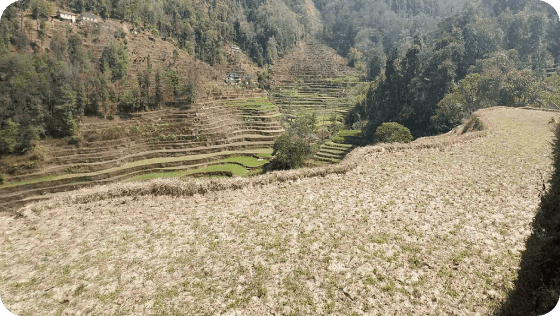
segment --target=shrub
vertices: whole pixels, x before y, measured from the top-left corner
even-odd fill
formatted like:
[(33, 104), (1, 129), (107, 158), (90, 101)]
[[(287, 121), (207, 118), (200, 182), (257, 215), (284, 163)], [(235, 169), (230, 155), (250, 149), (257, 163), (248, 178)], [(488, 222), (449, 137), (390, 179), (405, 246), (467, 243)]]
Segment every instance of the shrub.
[(79, 145), (81, 143), (82, 139), (83, 138), (79, 135), (74, 135), (69, 138), (68, 143), (70, 145)]
[(377, 128), (375, 134), (375, 142), (393, 143), (397, 142), (400, 143), (407, 143), (412, 141), (413, 137), (409, 129), (396, 122), (386, 122)]
[(19, 164), (15, 163), (12, 165), (13, 164), (8, 164), (7, 167), (7, 172), (11, 174), (15, 174), (15, 173), (17, 170), (18, 165)]
[(115, 39), (122, 39), (120, 38), (124, 39), (126, 37), (126, 33), (123, 30), (117, 31), (115, 31), (114, 35)]
[(132, 113), (138, 110), (139, 110), (138, 103), (138, 94), (136, 90), (132, 91), (127, 89), (124, 93), (122, 100), (119, 102), (118, 106), (118, 110), (123, 113)]
[(257, 75), (259, 89), (260, 88), (264, 90), (270, 90), (271, 88), (272, 78), (270, 68), (265, 67), (264, 71), (261, 73), (260, 71)]
[(2, 173), (0, 173), (0, 185), (4, 184), (4, 174)]
[(290, 133), (284, 133), (276, 140), (273, 146), (273, 153), (274, 159), (264, 167), (265, 171), (294, 169), (302, 166), (305, 158), (310, 152), (310, 146), (304, 141)]
[(320, 129), (316, 134), (317, 137), (322, 140), (327, 139), (331, 137), (331, 134), (329, 130), (323, 127), (323, 128)]
[(308, 144), (312, 142), (315, 134), (317, 130), (317, 116), (315, 112), (309, 113), (303, 112), (305, 111), (300, 111), (297, 115), (296, 119), (290, 122), (289, 131), (300, 139), (304, 140)]
[(45, 157), (45, 155), (41, 147), (37, 145), (32, 150), (30, 156), (30, 160), (35, 161), (43, 161)]
[[(194, 82), (190, 82), (186, 84), (185, 84), (183, 89), (183, 93), (185, 96), (185, 100), (187, 104), (190, 104), (195, 102), (196, 94), (196, 87)], [(221, 95), (221, 90), (220, 93)]]
[(7, 119), (4, 129), (0, 129), (0, 155), (8, 153), (12, 153), (15, 149), (18, 143), (17, 139), (18, 133), (19, 124), (14, 122), (10, 119)]
[(70, 105), (65, 105), (56, 108), (53, 116), (50, 122), (49, 127), (49, 131), (52, 135), (56, 137), (60, 137), (73, 136), (77, 129), (77, 124), (75, 119), (71, 111)]

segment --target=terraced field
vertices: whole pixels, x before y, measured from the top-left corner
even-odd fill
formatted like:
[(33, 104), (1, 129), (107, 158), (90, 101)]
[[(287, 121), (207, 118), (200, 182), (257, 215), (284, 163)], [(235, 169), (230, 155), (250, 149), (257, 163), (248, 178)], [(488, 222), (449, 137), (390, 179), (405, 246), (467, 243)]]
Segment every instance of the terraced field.
[[(319, 130), (326, 130), (335, 125), (343, 126), (345, 117), (354, 105), (345, 98), (350, 90), (359, 84), (357, 71), (347, 66), (345, 61), (330, 48), (320, 43), (310, 42), (300, 42), (297, 49), (291, 54), (275, 62), (274, 67), (275, 84), (272, 93), (273, 100), (286, 119), (292, 119), (302, 114), (315, 113), (317, 118), (317, 126)], [(348, 153), (357, 146), (361, 144), (361, 137), (354, 137), (361, 131), (348, 131), (344, 130), (334, 135), (333, 140), (319, 144), (321, 149), (313, 155), (316, 161), (328, 163), (337, 163)]]
[(315, 155), (316, 160), (325, 162), (330, 163), (337, 163), (341, 161), (348, 153), (358, 146), (362, 144), (363, 140), (361, 130), (342, 130), (330, 141), (323, 144)]
[(288, 117), (294, 117), (300, 112), (314, 112), (319, 116), (319, 120), (326, 124), (332, 124), (333, 116), (337, 122), (344, 122), (344, 117), (350, 109), (350, 105), (336, 102), (345, 95), (345, 89), (349, 89), (358, 83), (352, 82), (338, 84), (326, 82), (308, 83), (297, 83), (285, 82), (274, 90), (272, 94), (275, 102), (279, 107), (284, 115)]
[[(260, 90), (246, 95), (225, 95), (217, 100), (198, 102), (188, 107), (170, 108), (152, 112), (141, 113), (129, 119), (113, 122), (91, 118), (82, 124), (80, 131), (82, 140), (78, 145), (54, 144), (45, 148), (46, 156), (39, 172), (19, 172), (15, 175), (6, 177), (5, 183), (0, 186), (0, 204), (5, 208), (10, 208), (45, 194), (71, 190), (94, 184), (104, 184), (123, 180), (154, 177), (162, 172), (169, 176), (176, 174), (182, 176), (190, 174), (203, 174), (207, 168), (216, 169), (214, 165), (229, 157), (253, 155), (257, 158), (270, 158), (271, 148), (276, 137), (283, 132), (277, 107), (267, 100)], [(253, 167), (238, 164), (230, 174), (225, 169), (223, 174), (240, 175), (252, 174), (256, 172)]]
[(274, 101), (286, 117), (293, 117), (303, 112), (315, 112), (325, 124), (332, 124), (333, 119), (339, 122), (343, 122), (344, 116), (349, 110), (349, 104), (340, 104), (337, 100), (346, 94), (346, 90), (357, 84), (357, 82), (344, 82), (345, 78), (357, 79), (356, 71), (345, 65), (345, 61), (326, 45), (311, 41), (299, 43), (298, 48), (291, 54), (275, 62), (273, 66), (275, 82), (272, 94)]
[[(341, 124), (349, 106), (336, 101), (355, 83), (341, 80), (354, 73), (334, 51), (324, 45), (312, 42), (307, 43), (301, 42), (299, 50), (279, 63), (275, 74), (276, 78), (296, 78), (304, 83), (296, 83), (286, 80), (273, 92), (274, 104), (267, 99), (267, 93), (259, 90), (242, 92), (238, 91), (225, 91), (219, 96), (200, 100), (188, 107), (178, 102), (167, 102), (173, 106), (156, 111), (133, 114), (130, 118), (107, 120), (95, 118), (85, 118), (80, 127), (77, 144), (70, 144), (59, 141), (41, 144), (44, 154), (40, 168), (20, 168), (12, 175), (6, 174), (4, 184), (0, 185), (0, 207), (8, 209), (52, 193), (71, 190), (95, 184), (103, 184), (130, 179), (137, 180), (159, 177), (167, 177), (195, 175), (254, 175), (260, 170), (241, 165), (222, 164), (223, 159), (238, 155), (270, 154), (274, 140), (283, 132), (281, 119), (293, 117), (298, 113), (315, 112), (318, 116), (320, 125)], [(334, 152), (326, 147), (317, 155), (327, 161)], [(144, 62), (139, 56), (138, 62)]]
[(159, 178), (178, 178), (186, 176), (198, 175), (200, 176), (220, 174), (219, 175), (230, 177), (233, 176), (244, 176), (256, 173), (269, 161), (263, 157), (270, 157), (271, 151), (264, 151), (250, 156), (233, 156), (224, 159), (218, 160), (205, 164), (204, 166), (192, 169), (170, 169), (166, 172), (155, 172), (137, 176), (130, 179), (129, 181), (138, 181)]
[(0, 252), (0, 291), (5, 306), (17, 315), (65, 314), (70, 315), (135, 315), (212, 314), (245, 315), (299, 314), (306, 315), (409, 315), (482, 315), (491, 313), (511, 289), (538, 204), (541, 177), (548, 178), (551, 170), (551, 131), (547, 121), (558, 113), (520, 109), (495, 108), (477, 112), (487, 131), (462, 134), (460, 129), (447, 135), (419, 139), (410, 144), (362, 147), (353, 151), (338, 165), (268, 174), (250, 178), (218, 179), (161, 179), (143, 182), (113, 184), (59, 195), (50, 200), (26, 206), (15, 216), (11, 213), (0, 213), (0, 226), (3, 236)]

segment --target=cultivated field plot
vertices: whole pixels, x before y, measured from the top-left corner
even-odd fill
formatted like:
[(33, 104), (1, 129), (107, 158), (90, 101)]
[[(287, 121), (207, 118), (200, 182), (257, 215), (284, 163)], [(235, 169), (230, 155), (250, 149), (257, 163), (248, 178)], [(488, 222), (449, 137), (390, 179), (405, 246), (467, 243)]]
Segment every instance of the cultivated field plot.
[[(336, 315), (443, 314), (478, 315), (488, 312), (501, 301), (511, 287), (539, 200), (539, 181), (550, 173), (551, 132), (547, 122), (554, 113), (519, 109), (496, 108), (477, 112), (489, 130), (472, 134), (439, 136), (400, 146), (386, 145), (355, 149), (340, 165), (357, 165), (344, 174), (331, 173), (321, 177), (306, 177), (310, 169), (246, 178), (210, 180), (157, 180), (153, 182), (117, 184), (79, 191), (25, 207), (19, 217), (7, 212), (0, 214), (0, 230), (3, 234), (0, 252), (0, 293), (7, 308), (18, 315), (179, 315), (202, 314), (253, 315), (281, 314), (320, 315), (331, 313)], [(224, 186), (222, 190), (190, 195), (180, 193), (195, 186)], [(281, 178), (285, 175), (302, 175), (299, 179), (261, 184), (271, 177)]]

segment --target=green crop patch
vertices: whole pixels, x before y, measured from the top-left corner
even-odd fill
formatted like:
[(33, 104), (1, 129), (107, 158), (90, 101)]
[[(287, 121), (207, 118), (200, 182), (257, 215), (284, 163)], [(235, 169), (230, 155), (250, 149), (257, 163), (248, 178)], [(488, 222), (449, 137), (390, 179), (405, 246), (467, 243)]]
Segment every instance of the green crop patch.
[(254, 157), (246, 156), (237, 156), (233, 157), (230, 157), (219, 161), (224, 162), (232, 162), (239, 163), (247, 167), (253, 168), (254, 167), (258, 167), (262, 166), (267, 163), (267, 160), (261, 159), (263, 160), (260, 160)]
[[(139, 175), (127, 180), (130, 181), (141, 181), (159, 178), (178, 178), (186, 175), (199, 174), (218, 171), (231, 172), (235, 175), (240, 176), (247, 175), (258, 174), (263, 170), (257, 169), (250, 172), (244, 167), (253, 168), (261, 167), (269, 161), (265, 160), (260, 160), (251, 156), (233, 156), (213, 162), (212, 165), (189, 170), (182, 170), (166, 172), (156, 172)], [(258, 155), (269, 156), (271, 155), (268, 153), (261, 153)]]
[(225, 103), (227, 106), (238, 107), (243, 111), (243, 116), (250, 116), (252, 115), (259, 116), (263, 114), (275, 113), (279, 112), (278, 111), (277, 107), (273, 104), (266, 98), (256, 98), (252, 99), (247, 99), (231, 101)]
[(17, 181), (11, 181), (0, 185), (0, 188), (5, 188), (19, 186), (30, 184), (38, 183), (48, 181), (50, 181), (56, 178), (58, 178), (54, 175), (49, 175), (43, 177), (32, 179)]
[(342, 150), (338, 150), (323, 148), (321, 148), (320, 152), (322, 152), (337, 155), (343, 155), (347, 153), (346, 151)]
[[(225, 151), (214, 153), (174, 157), (167, 157), (146, 159), (124, 164), (124, 165), (95, 172), (79, 174), (67, 174), (55, 176), (48, 176), (22, 181), (10, 182), (1, 186), (0, 188), (7, 187), (11, 187), (49, 181), (54, 181), (63, 179), (67, 179), (71, 182), (79, 181), (83, 182), (84, 177), (88, 177), (91, 179), (96, 176), (133, 168), (145, 166), (147, 171), (148, 170), (155, 167), (161, 168), (164, 164), (169, 163), (187, 162), (202, 159), (239, 154), (259, 154), (270, 155), (272, 150), (269, 148), (264, 148), (260, 149), (254, 149), (243, 151)], [(170, 177), (172, 175), (165, 175)]]
[(343, 130), (339, 132), (340, 137), (341, 136), (361, 136), (361, 131), (359, 130)]
[(191, 175), (201, 173), (211, 172), (218, 171), (231, 172), (236, 176), (243, 176), (247, 174), (248, 170), (244, 167), (240, 165), (236, 164), (230, 164), (227, 163), (223, 164), (218, 164), (202, 168), (201, 168), (190, 170), (184, 175)]

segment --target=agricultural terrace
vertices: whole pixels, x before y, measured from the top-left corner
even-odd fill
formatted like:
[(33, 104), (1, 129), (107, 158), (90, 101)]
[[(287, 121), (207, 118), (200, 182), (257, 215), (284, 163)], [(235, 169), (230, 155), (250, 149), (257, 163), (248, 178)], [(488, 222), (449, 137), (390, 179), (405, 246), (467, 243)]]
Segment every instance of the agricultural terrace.
[(38, 168), (27, 168), (9, 165), (16, 171), (6, 176), (4, 183), (0, 185), (0, 201), (4, 208), (12, 208), (38, 198), (46, 198), (45, 194), (67, 191), (96, 184), (104, 184), (126, 180), (141, 180), (159, 177), (181, 177), (191, 175), (200, 176), (204, 175), (243, 176), (257, 174), (271, 157), (274, 140), (283, 132), (277, 107), (268, 101), (260, 89), (239, 94), (225, 94), (216, 100), (200, 101), (189, 106), (178, 105), (160, 110), (140, 113), (130, 118), (110, 122), (97, 118), (88, 118), (82, 125), (75, 144), (66, 144), (62, 141), (43, 142), (40, 146), (43, 157)]
[[(316, 127), (320, 136), (320, 149), (315, 153), (314, 158), (317, 162), (332, 163), (337, 163), (349, 152), (361, 143), (361, 131), (340, 131), (344, 126), (345, 117), (354, 105), (347, 97), (350, 91), (359, 84), (358, 74), (356, 70), (347, 66), (343, 59), (331, 48), (323, 44), (312, 41), (305, 42), (301, 41), (293, 53), (275, 62), (273, 66), (275, 83), (272, 93), (273, 100), (282, 113), (285, 121), (292, 120), (298, 116), (312, 113), (316, 115)], [(350, 134), (356, 137), (346, 139)], [(325, 142), (324, 139), (331, 139)]]
[[(290, 314), (319, 315), (330, 314), (438, 314), (482, 315), (492, 312), (511, 290), (539, 200), (539, 182), (550, 177), (552, 132), (548, 121), (558, 113), (524, 109), (492, 108), (475, 113), (486, 130), (480, 132), (457, 129), (445, 135), (419, 139), (409, 144), (368, 146), (353, 150), (340, 164), (318, 168), (277, 172), (250, 178), (219, 179), (161, 179), (84, 189), (23, 207), (17, 215), (1, 213), (0, 228), (4, 233), (0, 257), (0, 290), (5, 306), (17, 315), (64, 314), (128, 315), (207, 314), (240, 314), (245, 315)], [(236, 162), (249, 165), (256, 161), (241, 161), (233, 159), (227, 163)]]

